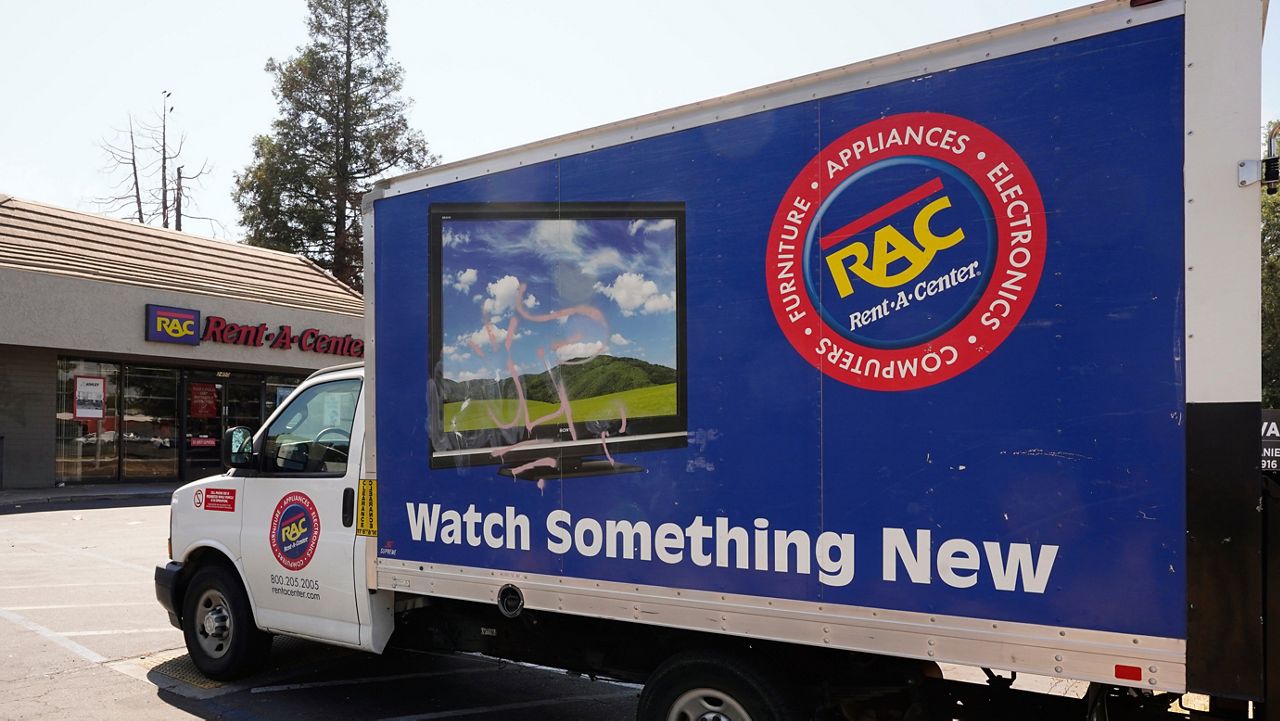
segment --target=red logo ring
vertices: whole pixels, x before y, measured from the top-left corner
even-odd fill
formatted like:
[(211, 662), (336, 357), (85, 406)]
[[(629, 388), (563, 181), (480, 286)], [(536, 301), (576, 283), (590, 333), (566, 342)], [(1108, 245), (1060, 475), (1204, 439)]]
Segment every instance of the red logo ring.
[[(295, 491), (287, 494), (279, 501), (272, 515), (269, 544), (274, 556), (281, 566), (291, 571), (299, 571), (307, 566), (316, 552), (321, 531), (320, 517), (314, 503), (305, 493)], [(290, 511), (288, 519), (284, 517), (286, 511)]]
[[(855, 128), (821, 150), (798, 174), (778, 207), (770, 233), (766, 258), (766, 282), (773, 312), (785, 336), (802, 356), (826, 375), (849, 385), (870, 390), (897, 391), (928, 387), (960, 375), (988, 357), (1009, 335), (1028, 309), (1042, 274), (1046, 244), (1045, 212), (1038, 186), (1024, 162), (1008, 144), (986, 128), (954, 115), (921, 112), (889, 116)], [(953, 166), (975, 183), (991, 208), (995, 230), (995, 258), (987, 274), (985, 290), (966, 315), (933, 339), (907, 348), (880, 348), (854, 342), (828, 326), (812, 302), (803, 268), (814, 234), (813, 222), (824, 202), (846, 180), (871, 164), (901, 156), (925, 157)]]

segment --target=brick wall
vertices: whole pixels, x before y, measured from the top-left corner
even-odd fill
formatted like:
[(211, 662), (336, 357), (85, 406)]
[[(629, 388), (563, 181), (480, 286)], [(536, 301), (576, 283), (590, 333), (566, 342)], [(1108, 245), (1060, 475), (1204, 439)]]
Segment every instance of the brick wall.
[(0, 345), (0, 433), (3, 457), (0, 461), (0, 487), (5, 489), (53, 487), (55, 466), (55, 433), (57, 354), (54, 350), (16, 346)]

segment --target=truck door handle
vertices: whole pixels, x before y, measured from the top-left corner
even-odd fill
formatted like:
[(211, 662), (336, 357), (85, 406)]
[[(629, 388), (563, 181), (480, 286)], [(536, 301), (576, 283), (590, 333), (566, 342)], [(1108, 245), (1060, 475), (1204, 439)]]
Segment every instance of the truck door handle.
[(344, 527), (351, 527), (353, 523), (354, 519), (355, 492), (353, 488), (346, 488), (343, 493), (342, 514), (342, 522)]

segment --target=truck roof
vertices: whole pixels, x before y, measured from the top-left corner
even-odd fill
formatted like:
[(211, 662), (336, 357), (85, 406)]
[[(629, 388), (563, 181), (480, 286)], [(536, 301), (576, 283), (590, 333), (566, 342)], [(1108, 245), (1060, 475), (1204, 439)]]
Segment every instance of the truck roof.
[(363, 368), (364, 364), (362, 360), (356, 362), (346, 363), (322, 368), (315, 371), (307, 377), (307, 381), (317, 376), (334, 372), (358, 368)]

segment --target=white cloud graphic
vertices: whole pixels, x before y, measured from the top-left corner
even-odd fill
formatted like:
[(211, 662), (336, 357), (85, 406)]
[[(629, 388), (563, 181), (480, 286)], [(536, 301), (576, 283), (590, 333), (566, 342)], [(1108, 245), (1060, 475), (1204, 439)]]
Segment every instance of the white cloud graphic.
[(645, 219), (638, 219), (631, 222), (628, 227), (628, 232), (632, 237), (641, 233), (659, 232), (671, 230), (675, 228), (675, 219), (662, 219), (653, 220)]
[(467, 293), (478, 278), (478, 271), (472, 267), (455, 273), (455, 279), (452, 285), (453, 288), (462, 292)]
[(469, 243), (471, 239), (469, 233), (455, 233), (450, 228), (445, 228), (442, 237), (442, 242), (445, 247), (455, 247)]
[(462, 382), (484, 379), (485, 380), (497, 380), (497, 373), (486, 368), (482, 368), (475, 371), (463, 371), (458, 373), (456, 378), (450, 379)]
[(596, 291), (613, 300), (618, 306), (624, 316), (630, 317), (637, 313), (648, 314), (674, 311), (676, 298), (673, 293), (666, 294), (660, 293), (657, 285), (654, 281), (646, 279), (642, 273), (624, 273), (617, 276), (612, 284), (607, 285), (597, 282), (594, 287)]
[(604, 350), (604, 344), (601, 340), (592, 342), (580, 342), (563, 345), (557, 348), (555, 352), (558, 360), (563, 361), (590, 357), (598, 354)]
[(641, 312), (644, 314), (651, 314), (669, 312), (675, 311), (676, 302), (674, 293), (649, 296), (645, 301)]
[[(474, 345), (487, 352), (492, 348), (489, 330), (484, 327), (469, 334), (464, 334), (458, 338), (459, 344), (466, 346)], [(500, 346), (505, 343), (508, 333), (507, 328), (495, 327), (492, 328), (492, 334), (493, 342)]]
[(609, 270), (618, 270), (625, 269), (627, 265), (619, 251), (613, 248), (602, 248), (594, 252), (581, 263), (581, 270), (586, 274), (593, 277), (599, 277), (602, 272)]
[(627, 339), (619, 333), (615, 333), (610, 336), (610, 341), (614, 346), (624, 347), (630, 345), (631, 341)]
[(511, 275), (507, 275), (494, 282), (487, 284), (486, 288), (489, 297), (484, 299), (482, 308), (485, 313), (497, 316), (506, 311), (514, 309), (520, 284), (519, 279)]

